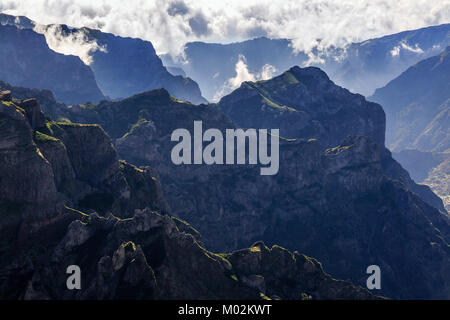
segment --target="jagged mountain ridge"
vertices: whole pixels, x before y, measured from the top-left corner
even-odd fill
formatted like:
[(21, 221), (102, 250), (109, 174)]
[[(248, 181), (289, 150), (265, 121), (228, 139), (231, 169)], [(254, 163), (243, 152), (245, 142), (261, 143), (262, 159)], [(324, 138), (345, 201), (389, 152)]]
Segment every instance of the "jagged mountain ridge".
[(281, 137), (290, 138), (316, 138), (326, 147), (337, 146), (348, 134), (369, 136), (380, 145), (384, 145), (385, 117), (383, 110), (379, 105), (365, 101), (364, 96), (352, 94), (347, 90), (335, 85), (321, 69), (313, 67), (301, 68), (295, 66), (282, 74), (269, 80), (254, 82), (245, 82), (237, 89), (219, 101), (218, 106), (237, 126), (245, 128), (279, 128)]
[[(367, 135), (348, 137), (335, 146), (329, 145), (334, 140), (310, 140), (305, 136), (289, 141), (282, 139), (280, 147), (280, 172), (274, 177), (260, 176), (258, 168), (251, 166), (228, 166), (172, 165), (169, 153), (174, 144), (170, 142), (170, 134), (174, 129), (185, 128), (192, 131), (193, 120), (202, 120), (204, 128), (232, 129), (236, 126), (216, 105), (196, 106), (172, 99), (166, 90), (156, 90), (115, 102), (104, 102), (91, 108), (72, 108), (69, 118), (73, 121), (100, 123), (115, 141), (120, 157), (139, 165), (150, 164), (159, 171), (165, 196), (173, 214), (191, 222), (199, 228), (207, 246), (221, 250), (241, 247), (260, 239), (270, 244), (279, 243), (288, 248), (316, 254), (333, 273), (361, 284), (365, 281), (364, 264), (380, 263), (383, 270), (389, 270), (384, 276), (386, 285), (381, 293), (391, 297), (413, 298), (428, 297), (444, 297), (448, 291), (445, 272), (430, 272), (448, 269), (448, 249), (449, 223), (447, 214), (441, 213), (424, 202), (414, 192), (419, 189), (425, 190), (442, 210), (442, 202), (427, 187), (416, 185), (405, 170), (392, 159), (389, 151), (375, 142), (382, 124), (374, 131), (354, 133)], [(356, 99), (366, 106), (353, 109), (354, 117), (360, 116), (362, 121), (375, 122), (377, 113), (366, 113), (364, 108), (371, 106), (376, 110), (381, 110), (380, 106)], [(357, 126), (351, 126), (343, 121), (343, 136), (351, 135), (353, 129), (359, 130)], [(271, 113), (263, 110), (260, 117), (270, 123)], [(299, 94), (297, 101), (308, 101), (308, 91), (300, 91), (306, 99)], [(436, 257), (430, 260), (422, 259), (423, 252)], [(404, 252), (400, 258), (395, 252)], [(245, 104), (250, 110), (253, 105)]]
[[(377, 298), (361, 287), (356, 287), (347, 281), (338, 281), (324, 273), (319, 262), (296, 252), (292, 253), (278, 246), (269, 248), (259, 241), (250, 248), (227, 254), (218, 255), (203, 248), (200, 234), (188, 224), (167, 214), (164, 200), (161, 195), (159, 182), (153, 170), (147, 167), (139, 168), (119, 160), (110, 140), (100, 126), (51, 122), (46, 119), (36, 99), (18, 100), (12, 98), (8, 90), (0, 93), (0, 160), (2, 167), (0, 174), (0, 213), (2, 217), (0, 247), (0, 298), (5, 299), (259, 299), (269, 297), (289, 299), (372, 299)], [(67, 275), (65, 271), (68, 264), (77, 264), (83, 269), (82, 290), (67, 290), (66, 285)], [(108, 208), (107, 216), (99, 215), (103, 208)], [(109, 203), (108, 193), (112, 195), (113, 204)]]

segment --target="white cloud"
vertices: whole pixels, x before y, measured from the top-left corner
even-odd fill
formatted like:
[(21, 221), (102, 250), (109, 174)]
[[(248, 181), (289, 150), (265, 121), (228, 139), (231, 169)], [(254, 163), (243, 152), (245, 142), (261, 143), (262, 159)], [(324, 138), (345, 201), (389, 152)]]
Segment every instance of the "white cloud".
[(401, 43), (402, 48), (406, 50), (411, 52), (420, 54), (423, 53), (423, 50), (419, 47), (417, 43), (416, 43), (414, 47), (412, 47), (408, 45), (404, 42)]
[(242, 82), (247, 81), (254, 81), (256, 80), (255, 75), (249, 72), (246, 62), (245, 56), (241, 55), (239, 55), (238, 61), (235, 65), (236, 76), (231, 78), (228, 80), (228, 84), (231, 88), (232, 90), (235, 89), (240, 86)]
[[(390, 53), (392, 57), (396, 57), (400, 55), (401, 49), (418, 54), (423, 54), (424, 52), (419, 46), (417, 43), (413, 46), (408, 45), (406, 42), (407, 41), (402, 41), (390, 51)], [(432, 49), (436, 49), (434, 45)]]
[(106, 48), (98, 45), (98, 43), (94, 40), (89, 40), (87, 35), (83, 29), (80, 29), (76, 32), (65, 35), (62, 34), (61, 26), (57, 25), (44, 26), (38, 24), (34, 26), (34, 31), (45, 35), (48, 46), (53, 50), (60, 53), (70, 55), (68, 54), (79, 56), (82, 61), (87, 65), (92, 64), (92, 54), (98, 50), (105, 52), (107, 52)]
[(246, 81), (251, 81), (266, 80), (271, 78), (275, 75), (276, 69), (275, 67), (269, 64), (265, 64), (261, 69), (260, 72), (254, 73), (254, 74), (249, 71), (246, 63), (246, 59), (244, 55), (240, 54), (238, 57), (238, 60), (235, 65), (235, 69), (236, 75), (227, 80), (220, 90), (217, 91), (212, 101), (217, 101), (225, 95), (238, 88), (242, 83)]
[(237, 41), (257, 36), (281, 37), (293, 39), (293, 49), (310, 52), (315, 45), (322, 51), (332, 45), (341, 46), (353, 41), (361, 41), (366, 39), (411, 29), (450, 22), (450, 0), (395, 0), (256, 0), (216, 0), (155, 0), (151, 1), (139, 0), (95, 0), (0, 0), (0, 11), (16, 15), (25, 15), (41, 24), (62, 23), (77, 27), (87, 26), (123, 36), (137, 37), (152, 41), (158, 53), (170, 53), (174, 55), (181, 53), (185, 42), (197, 40), (223, 42)]
[(399, 56), (400, 52), (400, 46), (395, 46), (390, 52), (392, 57), (396, 57)]
[(272, 78), (277, 70), (276, 69), (275, 67), (269, 64), (265, 64), (262, 68), (259, 76), (260, 80), (266, 80)]

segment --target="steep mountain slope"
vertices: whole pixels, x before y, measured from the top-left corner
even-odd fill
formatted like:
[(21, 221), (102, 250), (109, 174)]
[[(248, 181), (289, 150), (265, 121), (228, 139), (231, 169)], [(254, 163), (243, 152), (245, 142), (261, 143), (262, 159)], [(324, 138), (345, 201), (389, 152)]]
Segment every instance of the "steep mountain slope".
[[(18, 100), (12, 98), (10, 92), (0, 92), (0, 217), (0, 299), (252, 299), (259, 299), (267, 296), (288, 299), (300, 299), (307, 297), (318, 299), (372, 299), (377, 298), (363, 288), (353, 286), (349, 281), (339, 281), (324, 273), (319, 262), (297, 252), (292, 253), (278, 246), (269, 248), (259, 241), (249, 248), (228, 254), (217, 255), (203, 248), (200, 234), (188, 224), (167, 214), (164, 200), (161, 196), (159, 181), (150, 167), (139, 168), (118, 159), (110, 139), (98, 125), (67, 124), (47, 121), (36, 99)], [(67, 265), (78, 265), (82, 271), (82, 286), (80, 290), (67, 290)]]
[[(71, 28), (65, 25), (38, 25), (25, 17), (15, 17), (0, 13), (0, 24), (17, 26), (24, 29), (31, 28), (45, 35), (50, 46), (57, 51), (60, 46), (66, 49), (71, 46), (75, 48), (85, 46), (89, 49), (78, 51), (86, 53), (84, 59), (89, 59), (89, 66), (94, 73), (99, 86), (105, 95), (113, 99), (126, 97), (141, 92), (157, 88), (165, 88), (177, 98), (195, 103), (206, 103), (196, 82), (189, 78), (181, 76), (175, 76), (168, 72), (157, 55), (151, 42), (133, 38), (125, 38), (102, 32), (98, 30), (86, 28)], [(77, 103), (86, 102), (90, 100), (82, 100)], [(90, 99), (95, 103), (99, 100)]]
[(445, 159), (435, 167), (433, 167), (431, 171), (423, 182), (431, 187), (434, 192), (442, 198), (445, 205), (447, 211), (450, 211), (450, 156), (447, 152)]
[(60, 54), (50, 50), (46, 42), (45, 37), (29, 29), (19, 29), (14, 26), (0, 25), (0, 79), (13, 85), (52, 90), (58, 100), (68, 104), (81, 103), (88, 101), (97, 102), (105, 98), (98, 87), (92, 70), (87, 66), (77, 57)]
[[(94, 41), (101, 47), (105, 48), (105, 50), (96, 50), (92, 55), (93, 62), (90, 65), (95, 74), (100, 88), (110, 97), (116, 99), (130, 96), (137, 93), (157, 88), (165, 88), (174, 96), (180, 99), (199, 104), (208, 102), (202, 96), (199, 88), (196, 82), (191, 79), (180, 76), (175, 76), (168, 72), (157, 55), (151, 43), (140, 39), (130, 38), (124, 38), (92, 29), (84, 28), (80, 29), (72, 28), (63, 25), (49, 32), (59, 32), (61, 37), (66, 37), (75, 34), (80, 33), (84, 35), (88, 41)], [(54, 26), (48, 26), (49, 29), (54, 28)]]
[(438, 114), (430, 122), (424, 130), (416, 139), (412, 145), (413, 148), (421, 150), (429, 150), (435, 152), (450, 152), (450, 98), (444, 103), (438, 107)]
[[(436, 26), (428, 27), (415, 30), (405, 31), (399, 33), (352, 44), (345, 49), (344, 59), (338, 63), (332, 61), (333, 57), (326, 59), (326, 63), (323, 67), (334, 81), (354, 92), (358, 92), (367, 96), (373, 94), (374, 90), (385, 85), (391, 80), (398, 76), (408, 68), (418, 62), (429, 57), (439, 54), (443, 50), (450, 44), (450, 23)], [(337, 56), (342, 55), (342, 51), (338, 49)]]
[[(359, 118), (361, 122), (377, 123), (380, 106), (366, 102), (359, 96), (350, 95), (346, 105), (342, 101), (341, 108), (348, 106), (353, 114), (350, 118), (341, 118), (342, 137), (354, 134), (335, 145), (329, 145), (336, 139), (330, 134), (322, 134), (324, 141), (308, 139), (308, 132), (289, 140), (280, 139), (280, 171), (275, 176), (261, 176), (257, 165), (174, 165), (171, 160), (171, 150), (176, 143), (171, 141), (170, 135), (175, 129), (184, 128), (192, 132), (194, 120), (202, 120), (203, 129), (216, 128), (222, 131), (235, 127), (234, 123), (214, 105), (197, 106), (177, 101), (164, 90), (155, 90), (115, 102), (104, 102), (89, 108), (71, 108), (70, 120), (76, 121), (100, 123), (113, 138), (120, 157), (137, 164), (150, 164), (158, 170), (166, 199), (174, 215), (192, 222), (202, 232), (205, 245), (220, 251), (244, 247), (260, 239), (269, 244), (279, 243), (291, 250), (299, 250), (320, 258), (326, 269), (343, 278), (347, 278), (359, 284), (365, 284), (367, 265), (378, 264), (383, 271), (383, 287), (380, 293), (390, 297), (415, 298), (448, 297), (449, 245), (450, 228), (448, 215), (440, 212), (427, 204), (411, 191), (421, 187), (413, 183), (407, 172), (391, 158), (390, 153), (374, 141), (382, 139), (378, 132), (384, 125), (362, 132), (356, 123), (353, 127), (349, 122)], [(325, 79), (320, 71), (313, 69), (299, 70), (300, 78), (299, 83), (317, 82), (318, 88)], [(272, 112), (243, 103), (239, 106), (254, 110), (254, 118), (260, 120), (271, 129), (270, 119), (277, 119)], [(295, 85), (296, 101), (307, 101), (306, 110), (314, 110), (314, 100), (303, 85)], [(328, 124), (337, 114), (321, 112), (324, 131), (333, 129)], [(283, 97), (283, 83), (276, 83), (264, 96), (275, 97), (277, 92)], [(237, 99), (229, 103), (239, 105), (240, 99), (246, 99), (248, 95), (236, 94)], [(427, 187), (423, 187), (434, 200), (438, 199)], [(317, 101), (326, 100), (327, 90), (323, 96), (316, 96)], [(336, 87), (329, 92), (342, 93), (342, 89)], [(312, 71), (321, 77), (309, 77)], [(281, 122), (281, 128), (289, 127)]]
[(407, 149), (393, 154), (394, 158), (401, 163), (404, 168), (407, 169), (414, 181), (427, 185), (432, 189), (434, 193), (442, 198), (445, 207), (447, 211), (450, 211), (450, 152), (437, 152), (421, 151), (413, 149)]
[(278, 39), (258, 38), (237, 43), (223, 44), (196, 42), (186, 43), (182, 63), (178, 63), (169, 56), (162, 56), (165, 65), (182, 67), (187, 74), (198, 82), (205, 96), (210, 100), (218, 93), (222, 91), (228, 80), (236, 75), (235, 70), (235, 65), (239, 60), (240, 55), (244, 56), (249, 72), (255, 75), (261, 74), (264, 66), (269, 65), (275, 69), (275, 75), (295, 65), (303, 66), (308, 64), (320, 67), (327, 73), (334, 82), (352, 91), (366, 95), (372, 94), (375, 89), (385, 85), (412, 65), (422, 60), (437, 54), (450, 44), (450, 24), (436, 26), (403, 32), (348, 45), (344, 48), (330, 48), (323, 54), (314, 49), (314, 54), (322, 60), (316, 59), (309, 61), (309, 57), (303, 52), (294, 52), (291, 41), (286, 39)]
[(384, 145), (384, 130), (385, 116), (381, 107), (374, 103), (367, 102), (363, 96), (352, 94), (346, 89), (336, 86), (323, 71), (315, 67), (301, 68), (296, 66), (278, 76), (266, 81), (250, 82), (244, 82), (241, 87), (221, 99), (218, 104), (221, 110), (228, 115), (237, 126), (245, 128), (279, 128), (281, 137), (290, 138), (316, 138), (326, 147), (335, 146), (349, 134), (371, 136), (380, 146)]
[[(384, 87), (377, 90), (370, 100), (380, 103), (383, 107), (387, 116), (387, 127), (386, 134), (387, 144), (391, 150), (400, 150), (412, 147), (415, 141), (439, 112), (448, 107), (447, 101), (450, 97), (450, 47), (448, 47), (440, 55), (432, 57), (422, 61), (411, 67), (395, 79), (390, 82)], [(428, 146), (420, 149), (424, 150), (432, 150), (434, 146)]]
[[(396, 157), (411, 174), (417, 182), (429, 185), (444, 201), (446, 208), (450, 208), (449, 195), (447, 184), (448, 168), (447, 164), (450, 159), (450, 129), (449, 125), (450, 101), (450, 46), (440, 55), (426, 59), (411, 67), (383, 88), (377, 89), (375, 93), (370, 99), (381, 104), (386, 112), (387, 120), (386, 140), (389, 147), (397, 153)], [(439, 154), (439, 161), (430, 167), (428, 161), (422, 161), (424, 152), (428, 158), (436, 158), (435, 154)]]

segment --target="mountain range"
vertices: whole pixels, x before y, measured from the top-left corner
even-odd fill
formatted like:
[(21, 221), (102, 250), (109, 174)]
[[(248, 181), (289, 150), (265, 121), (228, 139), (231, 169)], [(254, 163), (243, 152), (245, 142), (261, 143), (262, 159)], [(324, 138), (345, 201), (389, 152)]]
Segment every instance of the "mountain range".
[(376, 89), (385, 85), (415, 63), (439, 53), (450, 44), (450, 23), (399, 33), (356, 43), (351, 43), (344, 47), (332, 47), (322, 52), (316, 48), (310, 53), (302, 51), (296, 51), (290, 39), (270, 39), (265, 37), (239, 42), (227, 44), (192, 42), (186, 44), (181, 61), (169, 55), (161, 55), (165, 66), (176, 66), (182, 68), (188, 75), (198, 82), (206, 98), (210, 101), (232, 91), (227, 84), (228, 80), (236, 76), (235, 64), (243, 57), (249, 72), (257, 78), (261, 76), (265, 66), (270, 66), (272, 71), (270, 75), (274, 76), (295, 65), (304, 66), (309, 65), (319, 67), (325, 71), (335, 83), (344, 87), (355, 93), (359, 93), (367, 96), (372, 94)]
[[(318, 261), (297, 252), (293, 253), (279, 246), (266, 247), (261, 241), (248, 248), (225, 254), (217, 254), (204, 249), (199, 232), (185, 222), (168, 214), (157, 173), (149, 167), (136, 167), (119, 159), (110, 139), (101, 126), (48, 121), (42, 112), (37, 99), (18, 100), (12, 97), (10, 91), (1, 91), (0, 96), (0, 190), (1, 236), (0, 243), (0, 299), (271, 299), (380, 299), (363, 288), (353, 286), (350, 282), (336, 280), (324, 272)], [(82, 290), (67, 290), (65, 269), (73, 263), (83, 269)]]
[[(299, 67), (295, 61), (311, 58), (305, 53), (292, 54), (289, 40), (256, 39), (231, 45), (187, 44), (184, 68), (165, 56), (162, 63), (149, 41), (123, 38), (91, 29), (55, 25), (41, 26), (26, 18), (0, 15), (0, 31), (7, 45), (0, 49), (6, 61), (0, 72), (0, 288), (0, 299), (383, 299), (450, 299), (450, 219), (444, 205), (448, 175), (448, 47), (448, 24), (370, 40), (341, 49), (331, 48), (321, 67)], [(182, 127), (192, 133), (195, 121), (202, 121), (203, 129), (216, 128), (224, 135), (227, 129), (279, 128), (279, 172), (271, 176), (260, 175), (259, 167), (250, 164), (222, 165), (173, 164), (171, 157), (173, 131)], [(197, 80), (209, 99), (232, 77), (237, 58), (258, 76), (231, 89), (215, 103), (206, 103), (197, 84), (183, 73)], [(85, 55), (74, 56), (55, 53), (58, 42), (80, 39), (91, 47)], [(83, 285), (82, 290), (66, 290), (67, 265), (80, 265)], [(367, 266), (378, 265), (382, 271), (382, 289), (366, 291)], [(381, 84), (388, 83), (368, 99), (352, 90), (366, 79), (365, 94)], [(68, 66), (62, 78), (54, 78), (50, 71), (58, 73), (57, 62)], [(34, 80), (45, 69), (43, 85)], [(349, 89), (339, 86), (339, 81), (348, 82)]]
[[(278, 244), (290, 250), (298, 250), (317, 258), (328, 272), (339, 278), (349, 279), (356, 284), (363, 285), (366, 279), (365, 268), (371, 264), (379, 264), (385, 272), (383, 277), (385, 285), (379, 294), (395, 298), (443, 298), (448, 293), (446, 272), (436, 271), (448, 268), (448, 249), (449, 221), (441, 200), (432, 193), (428, 187), (415, 184), (404, 169), (395, 161), (384, 147), (384, 112), (380, 106), (337, 86), (320, 69), (295, 67), (270, 80), (254, 83), (243, 83), (240, 88), (214, 105), (194, 105), (174, 99), (166, 90), (149, 91), (117, 102), (104, 101), (98, 104), (69, 106), (64, 110), (67, 120), (65, 126), (72, 126), (76, 123), (99, 123), (111, 137), (120, 158), (139, 166), (152, 166), (158, 173), (168, 211), (198, 228), (205, 246), (217, 252), (227, 252), (249, 246), (260, 239), (270, 246)], [(288, 137), (280, 140), (280, 172), (274, 177), (262, 177), (254, 166), (210, 166), (174, 165), (169, 158), (174, 144), (169, 137), (175, 128), (192, 129), (194, 120), (202, 120), (204, 129), (246, 127), (245, 119), (252, 119), (254, 127), (280, 127), (280, 134)], [(80, 201), (73, 206), (84, 213), (94, 211), (102, 215), (110, 213), (123, 217), (120, 207), (115, 202), (117, 194), (109, 190), (90, 201)], [(297, 119), (302, 114), (304, 125), (289, 132), (291, 118)]]
[[(0, 27), (3, 46), (0, 52), (3, 56), (1, 60), (8, 63), (0, 77), (4, 81), (8, 82), (13, 85), (52, 90), (59, 101), (69, 104), (92, 102), (96, 103), (107, 97), (114, 99), (125, 97), (147, 90), (164, 87), (178, 98), (196, 103), (207, 102), (201, 95), (198, 85), (192, 79), (179, 76), (175, 76), (168, 72), (157, 55), (151, 43), (140, 39), (125, 38), (87, 28), (71, 28), (65, 25), (39, 25), (25, 17), (15, 17), (0, 13)], [(80, 47), (86, 46), (84, 59), (89, 61), (82, 61), (76, 56), (58, 54), (49, 48), (47, 42), (57, 51), (60, 46), (72, 47), (75, 54)], [(65, 65), (54, 67), (56, 58), (64, 61)], [(23, 65), (30, 60), (35, 61), (34, 65)], [(76, 78), (63, 78), (64, 74), (69, 74)], [(83, 74), (77, 75), (76, 69), (82, 69)], [(83, 90), (96, 90), (83, 95)], [(18, 60), (7, 59), (14, 55)], [(33, 55), (24, 55), (31, 51)], [(16, 72), (22, 68), (23, 72)]]

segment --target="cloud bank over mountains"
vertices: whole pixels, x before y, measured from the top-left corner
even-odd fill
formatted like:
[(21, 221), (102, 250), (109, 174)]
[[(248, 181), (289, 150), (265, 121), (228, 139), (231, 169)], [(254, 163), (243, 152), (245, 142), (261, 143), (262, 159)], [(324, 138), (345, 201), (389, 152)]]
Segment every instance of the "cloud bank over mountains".
[[(315, 47), (322, 49), (331, 45), (342, 46), (350, 42), (363, 40), (397, 32), (450, 22), (450, 0), (399, 0), (395, 1), (383, 0), (360, 1), (340, 0), (251, 0), (247, 1), (235, 0), (224, 1), (198, 0), (149, 1), (137, 0), (123, 1), (107, 0), (0, 0), (0, 12), (16, 15), (24, 15), (41, 24), (62, 23), (75, 27), (90, 27), (122, 36), (137, 37), (151, 41), (159, 54), (169, 53), (175, 56), (182, 53), (184, 43), (197, 40), (211, 42), (231, 42), (260, 36), (288, 38), (293, 40), (293, 49), (308, 52)], [(64, 52), (76, 54), (77, 50), (87, 51), (89, 47), (71, 48), (67, 40), (63, 47)], [(76, 39), (72, 43), (80, 43), (82, 39)]]

